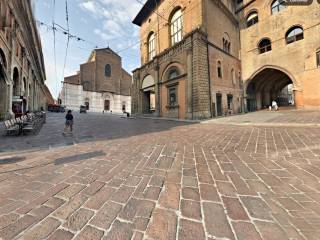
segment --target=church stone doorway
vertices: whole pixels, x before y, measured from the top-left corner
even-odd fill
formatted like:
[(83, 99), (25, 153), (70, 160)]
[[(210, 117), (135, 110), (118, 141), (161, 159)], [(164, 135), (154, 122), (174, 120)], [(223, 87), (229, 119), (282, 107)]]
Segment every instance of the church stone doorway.
[(104, 110), (106, 111), (110, 111), (110, 100), (105, 100), (104, 105)]

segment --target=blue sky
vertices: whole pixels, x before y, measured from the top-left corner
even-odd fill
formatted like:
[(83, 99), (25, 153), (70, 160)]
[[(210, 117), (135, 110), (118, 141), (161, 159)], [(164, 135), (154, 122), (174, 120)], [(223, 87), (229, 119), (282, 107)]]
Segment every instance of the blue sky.
[[(122, 58), (123, 68), (130, 72), (140, 64), (140, 57), (139, 44), (134, 45), (139, 41), (139, 28), (131, 23), (142, 6), (138, 1), (130, 0), (68, 0), (69, 16), (70, 33), (89, 41), (89, 42), (78, 41), (72, 38), (70, 42), (66, 66), (64, 70), (64, 62), (66, 49), (67, 37), (62, 33), (56, 32), (56, 69), (55, 66), (53, 32), (45, 26), (39, 26), (39, 30), (42, 41), (42, 45), (46, 68), (47, 79), (46, 83), (56, 99), (61, 88), (61, 82), (64, 76), (75, 74), (80, 64), (86, 62), (92, 50), (97, 46), (101, 48), (109, 45), (115, 52), (131, 47), (127, 50), (119, 53)], [(66, 28), (65, 0), (56, 0), (56, 4), (55, 11), (53, 11), (53, 0), (34, 0), (35, 12), (36, 19), (45, 23), (52, 24), (53, 14), (56, 23)]]

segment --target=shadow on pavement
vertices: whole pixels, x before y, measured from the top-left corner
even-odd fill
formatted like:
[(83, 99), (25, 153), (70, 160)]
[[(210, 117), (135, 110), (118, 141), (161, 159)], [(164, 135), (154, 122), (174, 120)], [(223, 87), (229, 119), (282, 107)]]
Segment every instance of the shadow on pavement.
[(102, 151), (94, 151), (92, 152), (85, 153), (83, 154), (79, 154), (71, 156), (59, 158), (55, 160), (55, 165), (59, 165), (73, 162), (78, 161), (80, 161), (90, 159), (96, 157), (103, 156), (107, 155)]
[(27, 158), (25, 157), (9, 157), (11, 158), (6, 158), (0, 159), (0, 165), (8, 164), (13, 163), (19, 162), (24, 160)]
[(70, 146), (79, 143), (113, 140), (127, 138), (139, 135), (156, 133), (166, 131), (176, 127), (189, 125), (197, 123), (170, 121), (166, 120), (121, 118), (120, 116), (103, 114), (95, 114), (91, 113), (85, 114), (81, 114), (74, 112), (74, 131), (72, 136), (63, 136), (64, 125), (65, 121), (65, 114), (59, 113), (47, 113), (47, 123), (43, 125), (42, 129), (37, 135), (15, 136), (0, 136), (0, 153), (5, 154), (9, 152), (22, 152), (31, 150), (48, 149), (59, 147)]

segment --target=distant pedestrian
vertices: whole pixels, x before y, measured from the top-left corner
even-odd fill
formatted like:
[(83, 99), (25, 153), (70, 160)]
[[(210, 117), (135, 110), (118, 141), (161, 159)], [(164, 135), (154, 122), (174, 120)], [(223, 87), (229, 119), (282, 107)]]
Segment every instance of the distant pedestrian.
[(272, 109), (276, 111), (278, 110), (278, 106), (276, 101), (274, 99), (272, 102)]
[(66, 118), (65, 128), (64, 129), (64, 133), (62, 134), (66, 134), (69, 129), (69, 132), (72, 133), (73, 129), (73, 117), (72, 112), (73, 111), (69, 110), (68, 111), (65, 118)]

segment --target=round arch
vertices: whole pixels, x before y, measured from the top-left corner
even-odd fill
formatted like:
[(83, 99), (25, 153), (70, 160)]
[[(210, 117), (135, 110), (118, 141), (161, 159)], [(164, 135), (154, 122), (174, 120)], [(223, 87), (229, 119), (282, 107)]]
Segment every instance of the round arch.
[(5, 70), (7, 67), (7, 63), (5, 54), (1, 48), (0, 49), (0, 65), (4, 67)]
[(246, 89), (248, 85), (253, 79), (255, 77), (261, 72), (264, 70), (269, 69), (273, 69), (278, 70), (286, 74), (292, 81), (295, 89), (299, 89), (300, 87), (300, 85), (294, 76), (288, 71), (285, 68), (273, 65), (266, 65), (262, 67), (253, 72), (250, 78), (246, 80), (244, 85), (244, 89)]
[(172, 62), (168, 64), (167, 65), (164, 69), (161, 75), (161, 81), (164, 82), (168, 80), (169, 78), (170, 71), (174, 69), (180, 74), (178, 75), (182, 75), (186, 72), (185, 71), (183, 67), (182, 64), (181, 64), (178, 62)]
[(155, 82), (153, 76), (149, 74), (150, 75), (146, 75), (143, 79), (141, 85), (141, 89), (145, 91), (146, 89), (153, 88), (155, 86)]
[(275, 100), (279, 103), (280, 106), (286, 106), (294, 104), (294, 97), (293, 90), (297, 90), (298, 85), (296, 79), (289, 72), (284, 69), (280, 67), (268, 65), (261, 68), (254, 72), (250, 78), (246, 81), (244, 86), (245, 94), (247, 101), (247, 111), (254, 111), (262, 109), (270, 106), (272, 101)]

